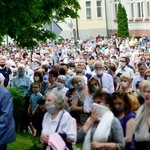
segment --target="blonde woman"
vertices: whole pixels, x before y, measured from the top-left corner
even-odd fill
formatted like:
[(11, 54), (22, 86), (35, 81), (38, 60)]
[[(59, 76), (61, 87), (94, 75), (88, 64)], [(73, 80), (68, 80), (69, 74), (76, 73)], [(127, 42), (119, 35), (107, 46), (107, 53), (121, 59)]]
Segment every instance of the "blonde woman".
[(144, 79), (150, 81), (150, 69), (146, 70), (146, 72), (144, 74)]
[(77, 123), (81, 124), (80, 125), (85, 123), (87, 118), (88, 118), (87, 114), (84, 113), (84, 103), (87, 95), (89, 94), (87, 85), (86, 85), (84, 80), (82, 76), (79, 75), (75, 77), (74, 80), (76, 91), (74, 92), (73, 97), (71, 109), (74, 113), (75, 117), (74, 115), (75, 119), (76, 117)]
[(138, 96), (136, 93), (131, 87), (132, 80), (130, 76), (126, 74), (120, 76), (120, 81), (121, 89), (119, 90), (121, 90), (128, 95), (129, 98), (132, 104), (132, 109), (130, 110), (134, 111), (138, 111), (137, 110), (140, 106), (140, 104), (139, 104), (137, 96)]
[(138, 109), (137, 114), (135, 120), (136, 124), (135, 131), (135, 136), (136, 146), (137, 150), (150, 150), (150, 81), (147, 81), (143, 87), (142, 91), (142, 95), (145, 101), (143, 105)]

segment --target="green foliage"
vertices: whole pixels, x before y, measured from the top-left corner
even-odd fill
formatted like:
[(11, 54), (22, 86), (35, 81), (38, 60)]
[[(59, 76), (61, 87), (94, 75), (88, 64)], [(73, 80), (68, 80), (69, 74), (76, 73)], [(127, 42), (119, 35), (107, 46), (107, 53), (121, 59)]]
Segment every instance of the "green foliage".
[[(18, 132), (17, 135), (16, 141), (12, 143), (11, 142), (8, 146), (8, 150), (42, 150), (42, 146), (43, 147), (40, 141), (40, 137), (36, 136), (38, 137), (34, 137), (33, 135), (23, 132)], [(82, 148), (82, 143), (78, 143), (77, 145), (76, 143), (76, 148), (79, 150), (83, 149)]]
[(23, 97), (23, 93), (22, 89), (20, 89), (16, 87), (9, 87), (8, 89), (11, 94), (13, 98), (14, 113), (14, 118), (16, 125), (19, 125), (20, 124), (22, 119), (21, 119), (24, 108), (25, 100)]
[(117, 20), (117, 25), (118, 31), (117, 36), (120, 37), (129, 37), (128, 21), (128, 20), (125, 8), (123, 7), (121, 3), (118, 4)]
[(12, 1), (6, 0), (0, 0), (0, 40), (4, 35), (8, 35), (17, 42), (18, 45), (23, 47), (25, 46), (29, 47), (33, 47), (38, 41), (46, 41), (47, 38), (56, 38), (56, 36), (52, 33), (48, 31), (42, 30), (43, 25), (46, 23), (50, 23), (50, 20), (53, 19), (56, 21), (64, 21), (64, 18), (69, 17), (74, 18), (78, 17), (77, 11), (80, 9), (80, 4), (79, 6), (78, 0), (20, 0), (10, 0)]

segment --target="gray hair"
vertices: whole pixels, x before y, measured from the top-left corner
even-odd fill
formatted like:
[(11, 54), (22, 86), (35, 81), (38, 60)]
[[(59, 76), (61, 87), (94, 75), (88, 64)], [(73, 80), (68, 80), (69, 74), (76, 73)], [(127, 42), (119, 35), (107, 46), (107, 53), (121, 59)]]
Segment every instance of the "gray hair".
[(137, 64), (138, 67), (143, 66), (147, 68), (148, 68), (147, 64), (145, 62), (141, 61)]
[(61, 93), (56, 90), (52, 90), (52, 91), (46, 93), (45, 98), (46, 99), (49, 95), (53, 95), (55, 103), (56, 108), (61, 109), (59, 110), (64, 109), (68, 110), (68, 106), (66, 102), (64, 100)]
[(104, 65), (102, 61), (95, 61), (94, 66), (95, 68), (95, 65), (100, 64), (101, 64), (103, 68), (104, 66)]
[(65, 84), (67, 80), (67, 77), (64, 75), (59, 75), (58, 78), (59, 79), (63, 81)]

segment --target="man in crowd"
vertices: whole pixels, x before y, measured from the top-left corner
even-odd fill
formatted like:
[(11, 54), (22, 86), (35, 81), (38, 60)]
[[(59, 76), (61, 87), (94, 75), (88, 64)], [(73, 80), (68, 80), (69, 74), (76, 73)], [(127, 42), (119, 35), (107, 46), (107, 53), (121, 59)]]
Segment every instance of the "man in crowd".
[(7, 144), (12, 142), (15, 141), (15, 125), (13, 117), (13, 103), (11, 94), (9, 93), (7, 89), (0, 85), (0, 94), (1, 92), (0, 97), (0, 150), (7, 150)]

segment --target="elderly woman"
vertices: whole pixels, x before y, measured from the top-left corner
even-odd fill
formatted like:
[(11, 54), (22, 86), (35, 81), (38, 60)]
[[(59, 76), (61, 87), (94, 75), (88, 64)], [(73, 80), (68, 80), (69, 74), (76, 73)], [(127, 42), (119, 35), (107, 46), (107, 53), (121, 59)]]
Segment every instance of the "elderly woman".
[(124, 140), (123, 133), (121, 126), (117, 118), (115, 117), (114, 116), (110, 109), (110, 106), (112, 106), (112, 98), (110, 94), (103, 92), (98, 92), (94, 95), (93, 99), (94, 99), (93, 107), (91, 112), (91, 116), (86, 123), (85, 123), (83, 127), (79, 129), (77, 136), (77, 141), (80, 142), (84, 141), (83, 144), (83, 150), (100, 149), (121, 150), (119, 149), (123, 150), (125, 146)]
[(58, 78), (56, 85), (57, 87), (52, 90), (54, 91), (58, 91), (60, 94), (61, 92), (61, 94), (64, 100), (66, 98), (66, 94), (69, 89), (66, 87), (65, 87), (67, 79), (68, 78), (64, 75), (59, 75)]
[(73, 97), (71, 109), (74, 114), (75, 119), (76, 117), (77, 123), (79, 123), (81, 125), (85, 123), (88, 117), (89, 116), (85, 113), (84, 112), (84, 103), (88, 94), (89, 94), (88, 89), (88, 87), (86, 85), (83, 77), (79, 75), (77, 75), (74, 80), (75, 84), (76, 91), (74, 92)]
[(135, 120), (136, 123), (135, 132), (136, 149), (139, 150), (149, 150), (150, 148), (150, 81), (147, 81), (144, 85), (142, 91), (142, 95), (145, 101), (143, 105), (138, 109), (137, 114)]
[[(23, 65), (19, 65), (18, 67), (18, 71), (17, 76), (13, 77), (11, 83), (11, 87), (17, 87), (23, 90), (22, 96), (25, 98), (25, 102), (24, 111), (22, 115), (23, 115), (22, 120), (20, 127), (21, 130), (25, 129), (27, 133), (28, 131), (28, 123), (27, 119), (28, 121), (27, 117), (28, 119), (27, 111), (26, 111), (28, 107), (29, 103), (30, 85), (31, 85), (30, 78), (26, 75), (25, 74), (25, 67)], [(22, 100), (21, 96), (20, 99), (21, 100)]]
[(25, 67), (23, 65), (19, 65), (18, 67), (18, 71), (17, 76), (13, 77), (11, 82), (11, 86), (13, 87), (17, 87), (22, 89), (23, 91), (24, 96), (28, 96), (30, 88), (31, 82), (30, 83), (30, 78), (29, 77), (25, 75)]
[(137, 111), (137, 110), (140, 106), (140, 104), (139, 104), (137, 96), (138, 96), (135, 91), (131, 88), (131, 84), (132, 80), (130, 76), (126, 74), (120, 76), (120, 81), (121, 89), (119, 90), (121, 90), (129, 96), (127, 97), (129, 97), (132, 104), (132, 111)]
[[(64, 111), (65, 106), (66, 106), (61, 94), (57, 91), (51, 91), (46, 94), (45, 99), (46, 102), (45, 103), (47, 112), (44, 116), (43, 122), (42, 124), (43, 130), (42, 128), (41, 140), (43, 143), (48, 144), (51, 139), (52, 134), (56, 132), (58, 132), (64, 140), (69, 150), (73, 150), (72, 146), (72, 142), (75, 142), (76, 140), (76, 129), (73, 123), (71, 115), (65, 110)], [(61, 142), (60, 140), (59, 142)], [(58, 144), (59, 146), (59, 143)]]

